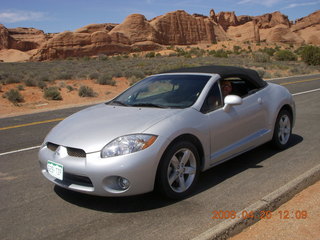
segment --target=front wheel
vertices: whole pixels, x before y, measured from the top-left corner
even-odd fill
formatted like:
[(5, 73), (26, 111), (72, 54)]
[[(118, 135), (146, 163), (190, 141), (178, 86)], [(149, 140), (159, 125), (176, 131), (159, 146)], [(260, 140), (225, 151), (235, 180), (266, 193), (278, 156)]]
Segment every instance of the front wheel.
[(161, 160), (158, 169), (156, 182), (158, 190), (167, 197), (175, 199), (180, 199), (185, 197), (189, 195), (193, 190), (196, 183), (198, 179), (199, 173), (199, 156), (198, 152), (196, 148), (192, 143), (184, 141), (176, 143), (170, 147)]
[(272, 142), (275, 147), (281, 150), (286, 149), (288, 146), (292, 131), (292, 117), (289, 111), (285, 110), (281, 110), (277, 118), (275, 125), (273, 137)]

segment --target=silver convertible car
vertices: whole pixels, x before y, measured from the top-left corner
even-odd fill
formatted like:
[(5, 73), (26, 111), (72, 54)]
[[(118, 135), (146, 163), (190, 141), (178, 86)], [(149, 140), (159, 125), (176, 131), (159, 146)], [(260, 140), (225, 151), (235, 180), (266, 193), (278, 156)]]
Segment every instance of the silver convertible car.
[(44, 140), (39, 152), (41, 171), (48, 180), (64, 188), (84, 193), (103, 196), (125, 196), (141, 194), (156, 189), (169, 198), (185, 198), (195, 189), (200, 172), (204, 171), (267, 142), (271, 142), (277, 148), (285, 150), (288, 146), (295, 118), (295, 104), (292, 96), (287, 89), (281, 86), (263, 81), (254, 70), (225, 66), (204, 66), (179, 70), (151, 76), (137, 83), (109, 102), (90, 107), (70, 116), (54, 127)]

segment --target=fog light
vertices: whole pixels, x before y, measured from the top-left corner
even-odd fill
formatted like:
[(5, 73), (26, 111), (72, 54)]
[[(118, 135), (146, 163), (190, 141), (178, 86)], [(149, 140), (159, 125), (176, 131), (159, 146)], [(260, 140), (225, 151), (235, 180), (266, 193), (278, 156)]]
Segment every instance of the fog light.
[(117, 182), (119, 187), (123, 190), (125, 190), (129, 188), (130, 184), (129, 180), (125, 178), (121, 177), (118, 177)]

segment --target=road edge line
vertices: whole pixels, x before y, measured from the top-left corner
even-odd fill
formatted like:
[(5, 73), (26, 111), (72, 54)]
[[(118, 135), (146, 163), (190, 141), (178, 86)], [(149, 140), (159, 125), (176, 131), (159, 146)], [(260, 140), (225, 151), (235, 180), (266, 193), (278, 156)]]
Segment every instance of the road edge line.
[(3, 156), (16, 153), (27, 151), (37, 149), (41, 147), (41, 145), (37, 146), (35, 146), (27, 148), (20, 149), (7, 152), (1, 153), (0, 152), (0, 156)]
[[(273, 211), (280, 207), (283, 204), (293, 198), (296, 194), (300, 192), (309, 186), (315, 183), (320, 180), (320, 165), (316, 165), (318, 166), (314, 167), (278, 189), (267, 195), (263, 197), (259, 200), (248, 207), (239, 212), (240, 216), (243, 211), (258, 213), (261, 211)], [(211, 228), (192, 239), (194, 240), (224, 240), (236, 235), (248, 227), (259, 221), (259, 218), (249, 218), (245, 219), (237, 215), (237, 218), (233, 219), (226, 220), (216, 226)]]

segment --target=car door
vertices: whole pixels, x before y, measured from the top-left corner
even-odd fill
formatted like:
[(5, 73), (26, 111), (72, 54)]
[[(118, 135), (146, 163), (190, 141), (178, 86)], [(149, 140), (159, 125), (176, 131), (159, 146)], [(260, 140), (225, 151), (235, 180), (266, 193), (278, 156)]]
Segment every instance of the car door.
[[(220, 105), (216, 103), (216, 107), (206, 113), (207, 117), (210, 135), (211, 156), (210, 157), (211, 160), (210, 165), (214, 165), (222, 161), (226, 160), (259, 144), (259, 138), (263, 135), (266, 130), (266, 109), (264, 105), (262, 94), (259, 90), (253, 91), (256, 93), (248, 94), (239, 94), (243, 101), (241, 105), (232, 106), (228, 111), (224, 111), (222, 107), (223, 105), (223, 98), (220, 87), (218, 82), (216, 82), (213, 87), (216, 91), (210, 91), (207, 98), (208, 100), (210, 97), (210, 93), (215, 92), (215, 94), (219, 93), (222, 99)], [(233, 81), (234, 84), (237, 81)]]

